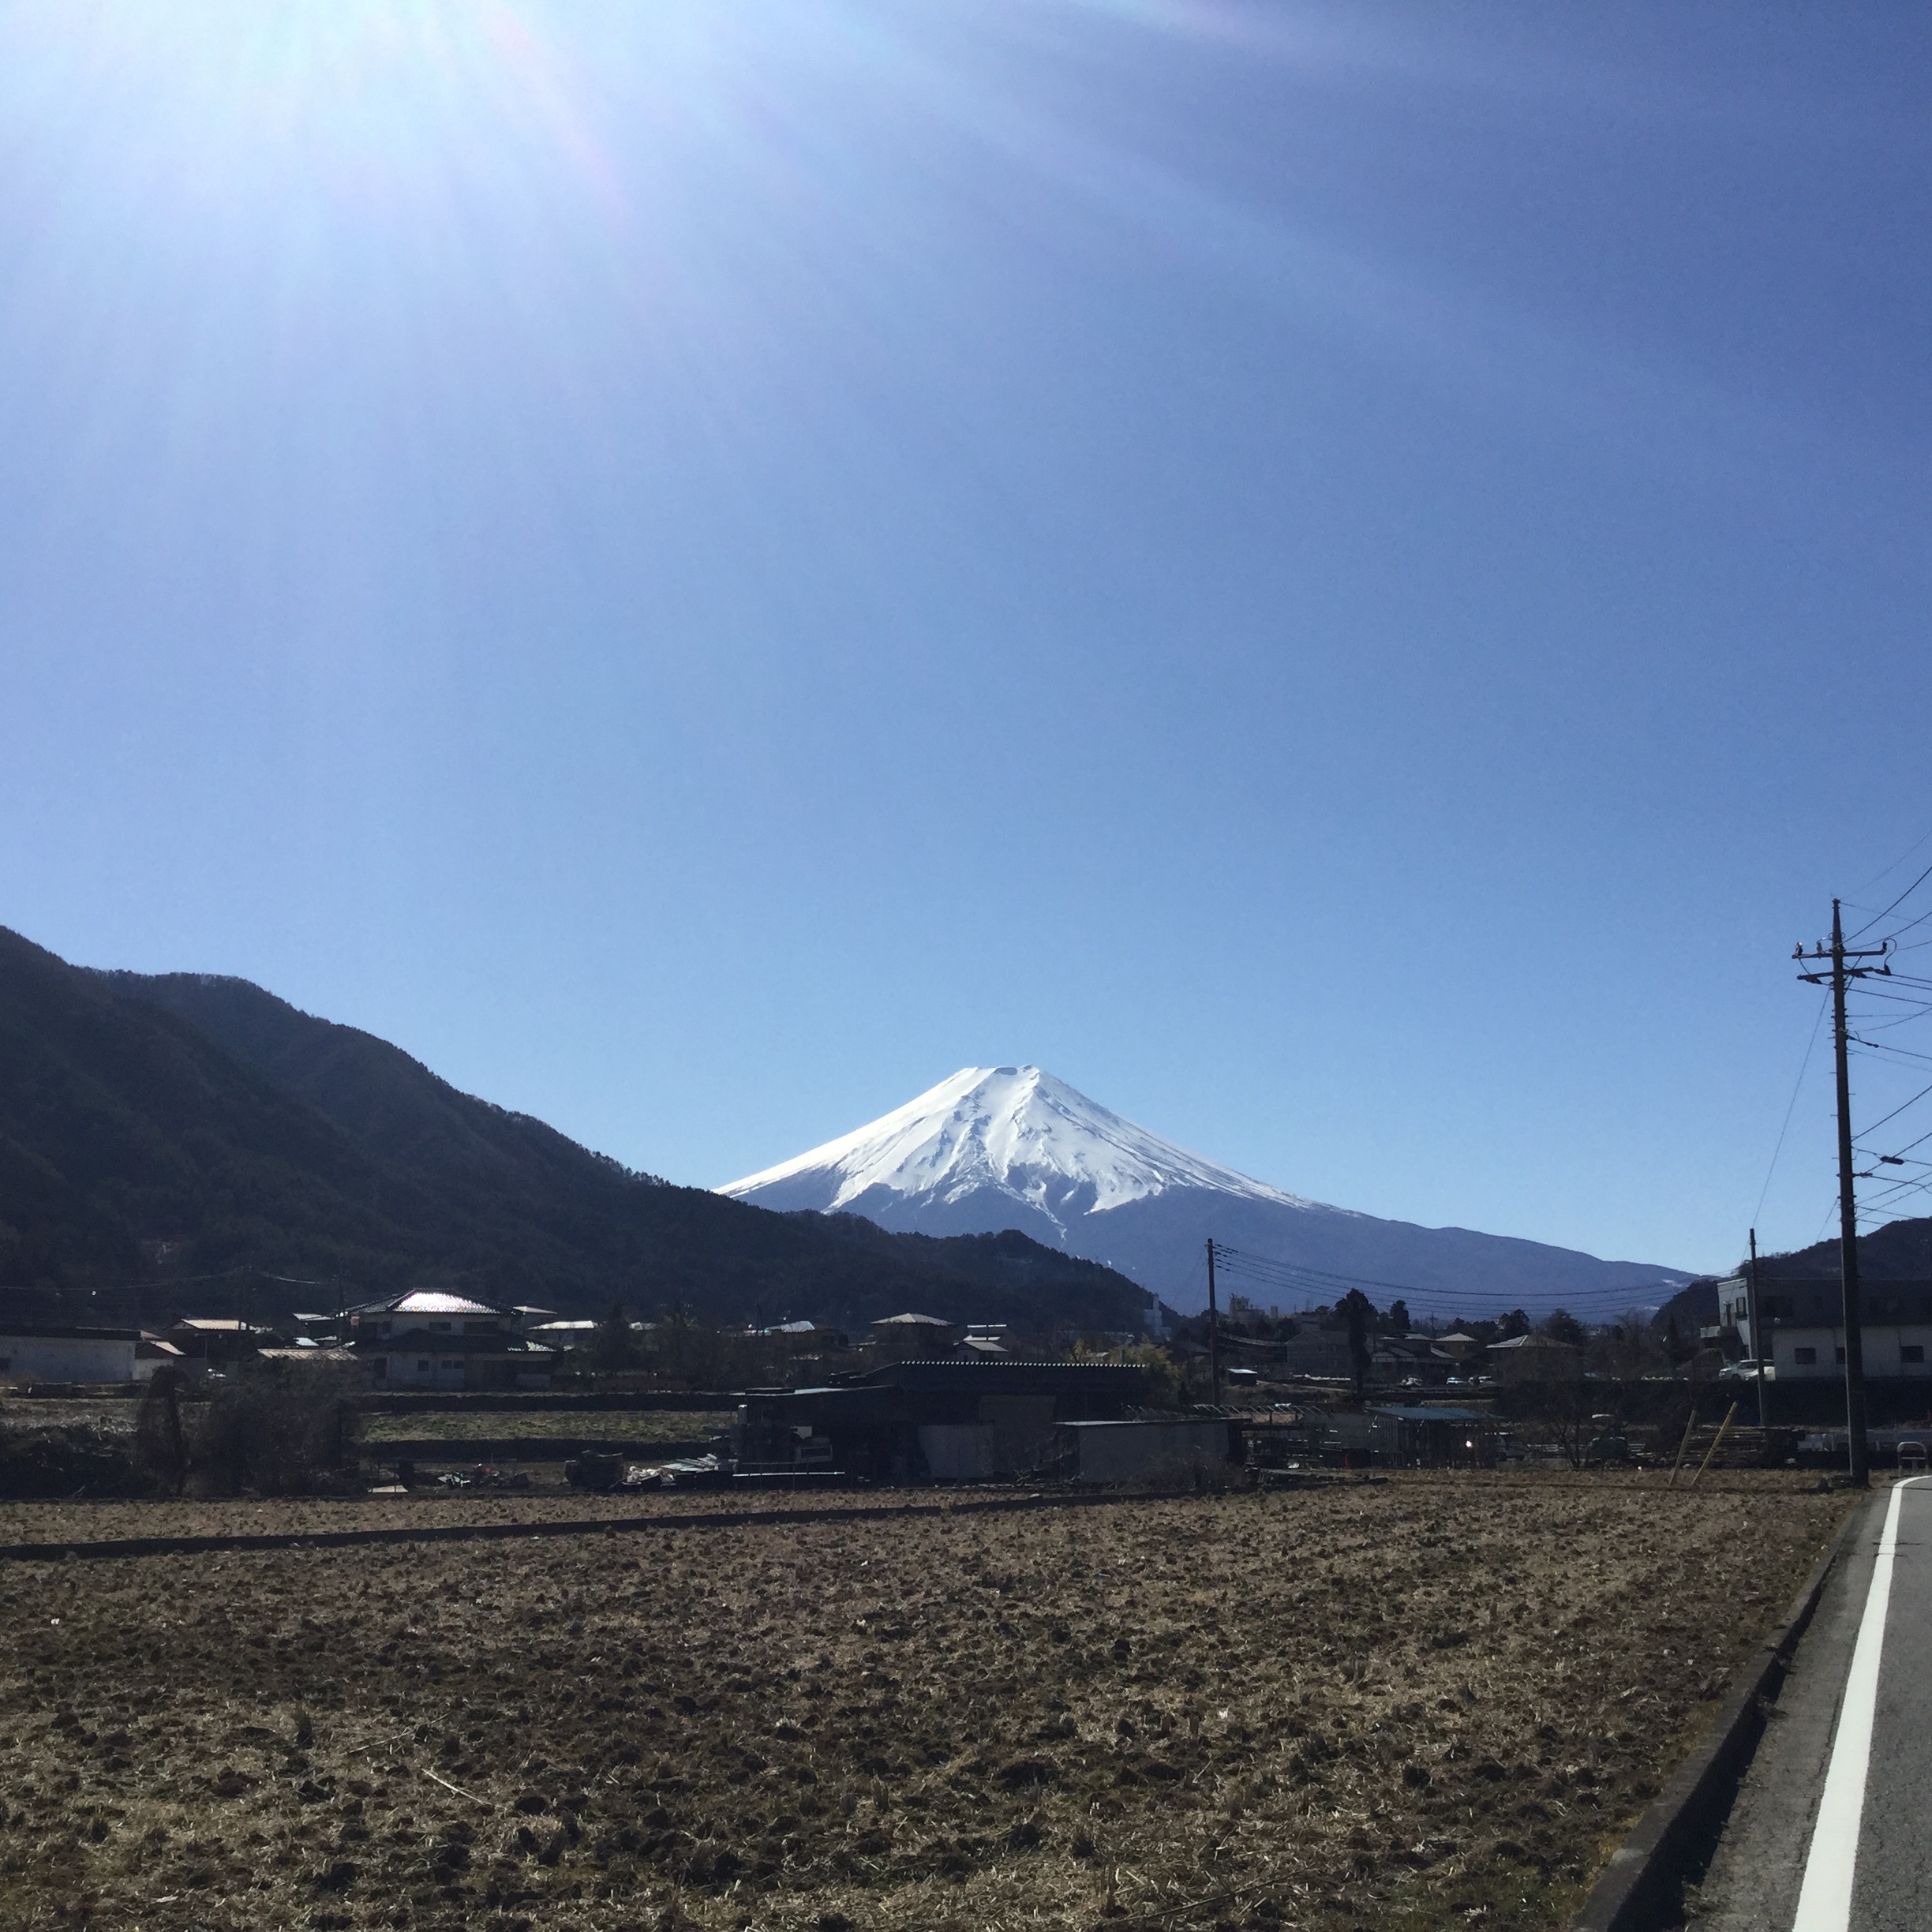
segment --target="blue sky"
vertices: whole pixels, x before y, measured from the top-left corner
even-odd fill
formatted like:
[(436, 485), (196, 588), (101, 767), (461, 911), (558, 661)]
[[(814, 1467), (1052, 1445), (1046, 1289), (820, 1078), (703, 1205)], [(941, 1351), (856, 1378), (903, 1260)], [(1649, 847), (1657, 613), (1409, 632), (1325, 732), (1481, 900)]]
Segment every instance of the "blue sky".
[[(964, 1065), (1035, 1061), (1156, 1131), (1278, 1185), (1357, 1208), (1695, 1267), (1729, 1264), (1755, 1211), (1767, 1246), (1814, 1239), (1832, 1201), (1830, 1088), (1814, 1053), (1768, 1190), (1765, 1180), (1817, 1009), (1788, 959), (1841, 893), (1876, 910), (1932, 856), (1932, 654), (1926, 648), (1930, 18), (1911, 8), (1402, 7), (989, 0), (769, 6), (63, 1), (0, 8), (0, 921), (83, 963), (230, 972), (399, 1042), (455, 1082), (672, 1179), (720, 1183), (861, 1123)], [(1862, 1061), (1859, 1106), (1880, 1112), (1913, 1088)]]

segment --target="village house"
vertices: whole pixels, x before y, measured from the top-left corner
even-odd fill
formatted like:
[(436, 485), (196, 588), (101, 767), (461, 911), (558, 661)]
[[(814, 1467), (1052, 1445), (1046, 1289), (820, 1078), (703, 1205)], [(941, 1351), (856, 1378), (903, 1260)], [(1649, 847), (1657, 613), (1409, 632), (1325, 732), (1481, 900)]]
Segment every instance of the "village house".
[(234, 1318), (190, 1317), (178, 1320), (167, 1330), (164, 1339), (178, 1352), (174, 1365), (187, 1375), (198, 1378), (209, 1374), (224, 1375), (255, 1357), (261, 1347), (282, 1346), (283, 1339), (273, 1330)]
[(957, 1345), (965, 1333), (963, 1325), (922, 1313), (908, 1312), (876, 1320), (871, 1324), (872, 1339), (882, 1352), (894, 1357), (938, 1358)]
[(1433, 1339), (1433, 1346), (1451, 1358), (1460, 1372), (1466, 1372), (1485, 1354), (1485, 1346), (1479, 1339), (1462, 1331), (1458, 1330)]
[(1349, 1379), (1354, 1376), (1354, 1365), (1346, 1325), (1327, 1326), (1312, 1320), (1301, 1323), (1294, 1335), (1277, 1345), (1279, 1363), (1291, 1374), (1325, 1379)]
[(1429, 1386), (1445, 1383), (1457, 1366), (1453, 1358), (1435, 1347), (1429, 1338), (1421, 1334), (1399, 1337), (1384, 1336), (1376, 1339), (1370, 1357), (1370, 1379), (1381, 1383), (1412, 1382)]
[(517, 1309), (443, 1290), (417, 1289), (350, 1311), (348, 1346), (375, 1388), (485, 1389), (548, 1387), (553, 1350), (522, 1335)]
[(1491, 1343), (1486, 1354), (1490, 1372), (1498, 1380), (1507, 1382), (1547, 1382), (1574, 1379), (1583, 1375), (1583, 1350), (1548, 1335), (1533, 1332)]

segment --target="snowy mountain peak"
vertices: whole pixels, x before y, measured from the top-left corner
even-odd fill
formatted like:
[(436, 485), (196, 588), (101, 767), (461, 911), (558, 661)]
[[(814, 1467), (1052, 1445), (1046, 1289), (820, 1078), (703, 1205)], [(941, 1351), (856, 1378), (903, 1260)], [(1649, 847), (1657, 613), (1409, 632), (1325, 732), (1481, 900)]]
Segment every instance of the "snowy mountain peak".
[(878, 1213), (894, 1199), (945, 1206), (991, 1194), (1024, 1207), (1065, 1234), (1072, 1220), (1178, 1189), (1197, 1189), (1296, 1207), (1309, 1204), (1160, 1140), (1036, 1066), (964, 1069), (867, 1126), (718, 1190), (765, 1205)]
[[(939, 1236), (1014, 1230), (1119, 1270), (1178, 1309), (1196, 1309), (1205, 1300), (1205, 1241), (1249, 1255), (1247, 1289), (1310, 1305), (1330, 1304), (1349, 1285), (1362, 1285), (1379, 1302), (1402, 1294), (1414, 1312), (1437, 1308), (1488, 1315), (1518, 1306), (1541, 1312), (1559, 1303), (1623, 1308), (1683, 1284), (1683, 1273), (1458, 1227), (1428, 1229), (1299, 1198), (1165, 1142), (1035, 1066), (968, 1067), (870, 1125), (718, 1190), (769, 1210), (856, 1213), (891, 1230)], [(1264, 1276), (1254, 1274), (1253, 1257), (1267, 1257)]]

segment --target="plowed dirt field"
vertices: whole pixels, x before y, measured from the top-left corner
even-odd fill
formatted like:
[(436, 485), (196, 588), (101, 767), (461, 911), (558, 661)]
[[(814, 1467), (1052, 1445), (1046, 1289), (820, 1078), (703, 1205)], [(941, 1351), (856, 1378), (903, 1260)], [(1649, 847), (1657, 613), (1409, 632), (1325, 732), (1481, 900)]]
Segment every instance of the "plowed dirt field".
[[(1559, 1923), (1837, 1530), (1848, 1501), (1770, 1482), (1687, 1495), (1647, 1483), (1407, 1477), (1282, 1492), (872, 1522), (756, 1523), (550, 1540), (0, 1565), (0, 1925), (115, 1927), (788, 1928), (1080, 1927), (1544, 1928)], [(86, 1535), (84, 1511), (35, 1516), (39, 1535)], [(236, 1529), (268, 1528), (274, 1512), (250, 1505)]]

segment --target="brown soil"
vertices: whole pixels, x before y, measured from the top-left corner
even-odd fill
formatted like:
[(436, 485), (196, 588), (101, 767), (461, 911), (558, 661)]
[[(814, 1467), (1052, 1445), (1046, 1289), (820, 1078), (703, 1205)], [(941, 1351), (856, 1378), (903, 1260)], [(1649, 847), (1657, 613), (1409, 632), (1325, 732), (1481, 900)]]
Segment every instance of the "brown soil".
[[(1543, 1927), (1559, 1923), (1838, 1526), (1848, 1501), (1769, 1481), (1687, 1495), (1646, 1482), (1406, 1477), (1385, 1483), (1059, 1511), (657, 1530), (640, 1536), (5, 1565), (0, 1585), (0, 1923), (126, 1928), (250, 1927)], [(0, 1537), (241, 1529), (500, 1515), (504, 1500), (357, 1504), (7, 1509)]]

